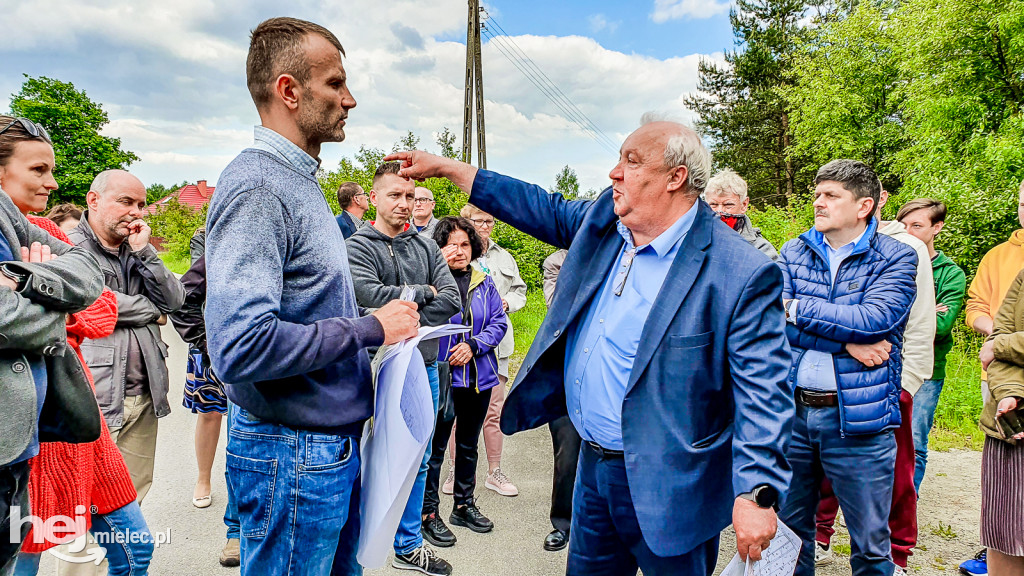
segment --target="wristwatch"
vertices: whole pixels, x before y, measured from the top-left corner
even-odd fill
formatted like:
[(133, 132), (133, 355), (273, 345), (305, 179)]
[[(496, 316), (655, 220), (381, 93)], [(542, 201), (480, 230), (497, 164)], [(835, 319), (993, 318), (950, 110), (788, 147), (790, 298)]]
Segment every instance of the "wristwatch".
[(739, 494), (738, 497), (750, 500), (762, 508), (769, 508), (778, 509), (778, 491), (770, 485), (763, 484), (756, 487), (750, 492)]
[(0, 273), (16, 282), (17, 286), (16, 291), (20, 292), (24, 287), (27, 280), (28, 276), (15, 271), (5, 265), (0, 267)]

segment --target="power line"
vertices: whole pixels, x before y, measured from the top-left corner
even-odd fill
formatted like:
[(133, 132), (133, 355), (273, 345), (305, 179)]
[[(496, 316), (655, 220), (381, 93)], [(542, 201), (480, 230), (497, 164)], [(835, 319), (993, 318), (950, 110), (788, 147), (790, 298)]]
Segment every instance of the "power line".
[(508, 35), (498, 22), (491, 17), (485, 11), (484, 13), (499, 31), (506, 41), (510, 43), (518, 53), (527, 65), (531, 66), (543, 79), (567, 104), (572, 109), (597, 133), (601, 135), (611, 146), (617, 147), (615, 142), (609, 138), (596, 125), (588, 116), (584, 113), (558, 87), (520, 47), (510, 35)]
[(596, 132), (583, 122), (555, 96), (550, 89), (528, 69), (523, 67), (510, 53), (509, 49), (502, 44), (496, 36), (487, 35), (492, 41), (492, 45), (543, 94), (555, 105), (568, 120), (574, 124), (610, 152), (615, 153), (616, 149), (612, 146)]
[(488, 26), (483, 26), (483, 33), (490, 39), (497, 50), (511, 63), (547, 98), (561, 111), (563, 115), (611, 153), (617, 153), (619, 146), (610, 138), (562, 91), (518, 45), (492, 17), (487, 14), (488, 20), (501, 34), (497, 33)]

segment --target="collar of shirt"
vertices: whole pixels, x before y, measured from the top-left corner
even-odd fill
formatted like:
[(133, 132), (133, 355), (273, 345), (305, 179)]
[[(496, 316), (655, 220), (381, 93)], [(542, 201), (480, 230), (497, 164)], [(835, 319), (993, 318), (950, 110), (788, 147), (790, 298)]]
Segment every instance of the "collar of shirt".
[(830, 256), (838, 255), (843, 256), (853, 251), (853, 250), (858, 244), (867, 232), (869, 227), (866, 227), (859, 235), (846, 244), (837, 248), (833, 248), (827, 238), (824, 238), (824, 244)]
[(697, 212), (694, 208), (699, 204), (696, 202), (668, 228), (647, 244), (636, 248), (634, 244), (632, 233), (620, 220), (616, 223), (618, 231), (625, 241), (625, 251), (635, 248), (637, 252), (650, 248), (659, 259), (667, 258), (674, 255), (682, 241), (692, 226)]
[(254, 144), (253, 148), (265, 151), (278, 157), (290, 164), (300, 172), (314, 176), (320, 166), (320, 160), (311, 156), (288, 139), (273, 130), (258, 124), (254, 129)]

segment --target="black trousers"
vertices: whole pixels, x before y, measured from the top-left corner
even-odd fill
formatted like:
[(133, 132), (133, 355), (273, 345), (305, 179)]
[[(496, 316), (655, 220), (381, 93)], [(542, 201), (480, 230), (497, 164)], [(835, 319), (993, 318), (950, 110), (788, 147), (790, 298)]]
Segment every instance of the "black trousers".
[(454, 488), (453, 495), (456, 507), (472, 504), (474, 495), (479, 439), (490, 401), (490, 389), (478, 393), (474, 388), (452, 387), (452, 397), (456, 418), (448, 422), (436, 421), (427, 475), (423, 509), (424, 516), (438, 512), (439, 502), (440, 473), (448, 442), (456, 421), (458, 425), (455, 430)]
[(23, 541), (32, 525), (29, 521), (23, 522), (18, 527), (21, 536), (12, 539), (16, 542), (12, 543), (11, 507), (16, 506), (21, 507), (16, 517), (23, 518), (30, 515), (28, 490), (29, 472), (29, 465), (28, 460), (10, 465), (0, 466), (0, 575), (5, 575), (11, 573)]
[(581, 438), (568, 416), (563, 416), (549, 423), (548, 425), (552, 440), (554, 461), (550, 517), (551, 524), (555, 529), (568, 533), (571, 525), (573, 491), (575, 482), (581, 444)]

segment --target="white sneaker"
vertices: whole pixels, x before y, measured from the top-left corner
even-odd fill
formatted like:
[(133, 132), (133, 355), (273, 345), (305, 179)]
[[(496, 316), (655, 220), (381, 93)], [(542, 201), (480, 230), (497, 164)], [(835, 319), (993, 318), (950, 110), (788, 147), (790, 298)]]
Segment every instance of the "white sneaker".
[(501, 470), (500, 468), (496, 468), (493, 472), (488, 474), (485, 483), (485, 487), (494, 491), (501, 495), (510, 497), (517, 496), (519, 492), (517, 488)]
[(454, 466), (452, 463), (449, 467), (448, 474), (442, 486), (442, 492), (447, 495), (452, 495), (454, 490)]
[(893, 576), (907, 576), (906, 569), (898, 565), (895, 565), (894, 568)]
[(815, 566), (823, 566), (831, 564), (833, 561), (833, 555), (830, 546), (824, 546), (820, 543), (816, 543), (815, 550)]

